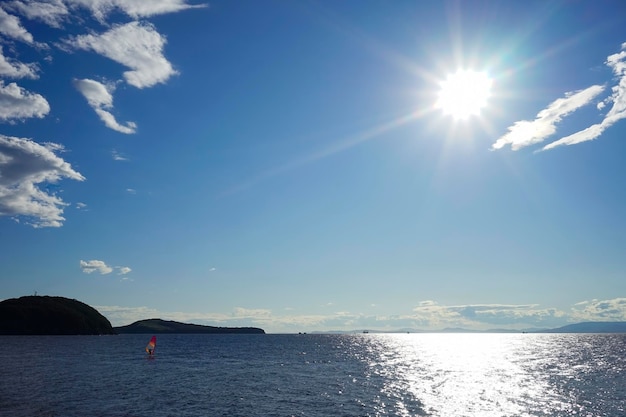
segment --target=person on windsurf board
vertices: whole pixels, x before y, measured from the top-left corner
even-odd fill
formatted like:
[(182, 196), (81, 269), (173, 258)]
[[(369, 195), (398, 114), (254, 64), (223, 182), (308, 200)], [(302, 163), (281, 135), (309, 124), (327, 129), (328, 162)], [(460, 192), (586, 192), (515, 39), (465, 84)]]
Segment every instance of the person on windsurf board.
[(152, 337), (147, 345), (145, 349), (149, 356), (152, 356), (154, 353), (156, 346), (156, 336), (152, 336)]

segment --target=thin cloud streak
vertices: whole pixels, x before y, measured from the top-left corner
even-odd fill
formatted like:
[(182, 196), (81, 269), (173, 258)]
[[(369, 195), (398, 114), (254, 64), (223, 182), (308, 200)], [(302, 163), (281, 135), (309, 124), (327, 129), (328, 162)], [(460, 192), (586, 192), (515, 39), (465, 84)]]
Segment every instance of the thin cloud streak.
[(587, 128), (568, 136), (562, 138), (545, 146), (542, 150), (548, 150), (559, 146), (576, 144), (596, 139), (608, 128), (620, 120), (626, 118), (626, 43), (623, 43), (621, 52), (612, 55), (608, 57), (606, 63), (612, 70), (615, 75), (619, 80), (619, 84), (612, 88), (613, 93), (606, 101), (602, 103), (601, 109), (608, 103), (613, 103), (613, 105), (601, 123), (592, 125)]
[(604, 87), (600, 85), (594, 85), (583, 90), (566, 93), (564, 98), (560, 98), (549, 104), (546, 108), (539, 112), (533, 121), (524, 120), (515, 122), (512, 126), (508, 127), (509, 132), (497, 140), (491, 147), (495, 150), (500, 149), (507, 145), (511, 144), (511, 149), (515, 151), (527, 146), (542, 142), (548, 137), (552, 135), (556, 132), (556, 125), (566, 116), (578, 109), (588, 104), (604, 90)]
[[(518, 121), (508, 128), (509, 132), (498, 139), (492, 146), (493, 150), (500, 149), (510, 144), (512, 150), (518, 150), (524, 147), (544, 141), (548, 137), (556, 133), (556, 126), (562, 119), (581, 107), (588, 104), (606, 89), (602, 85), (594, 85), (585, 89), (575, 92), (566, 93), (565, 97), (556, 100), (538, 114), (534, 121)], [(611, 90), (612, 94), (607, 98), (595, 105), (601, 112), (607, 105), (613, 103), (611, 108), (600, 123), (596, 123), (581, 130), (545, 145), (541, 150), (549, 150), (564, 145), (572, 145), (594, 140), (601, 136), (607, 128), (626, 117), (626, 42), (621, 44), (621, 51), (607, 57), (605, 64), (610, 67), (618, 82)]]

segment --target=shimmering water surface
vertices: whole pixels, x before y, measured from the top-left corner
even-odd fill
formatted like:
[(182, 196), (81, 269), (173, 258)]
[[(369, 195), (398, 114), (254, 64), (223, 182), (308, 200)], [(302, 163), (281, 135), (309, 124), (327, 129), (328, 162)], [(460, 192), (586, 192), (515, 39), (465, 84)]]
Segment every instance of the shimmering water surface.
[(240, 416), (455, 416), (540, 416), (615, 417), (626, 416), (626, 335), (532, 334), (365, 334), (361, 335), (159, 335), (156, 358), (148, 359), (143, 349), (150, 335), (28, 337), (0, 336), (0, 417), (48, 416), (71, 417), (127, 416), (131, 417)]

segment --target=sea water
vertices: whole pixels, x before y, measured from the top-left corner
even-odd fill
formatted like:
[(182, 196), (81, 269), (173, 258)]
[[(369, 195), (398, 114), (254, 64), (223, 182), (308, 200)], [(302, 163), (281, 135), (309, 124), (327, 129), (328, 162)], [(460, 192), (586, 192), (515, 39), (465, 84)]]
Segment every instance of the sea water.
[(83, 336), (0, 336), (0, 417), (61, 417), (312, 416), (408, 416), (473, 417), (538, 416), (617, 417), (626, 416), (626, 335), (550, 334), (434, 334), (270, 335), (158, 335), (156, 355), (150, 359), (143, 350), (151, 335)]

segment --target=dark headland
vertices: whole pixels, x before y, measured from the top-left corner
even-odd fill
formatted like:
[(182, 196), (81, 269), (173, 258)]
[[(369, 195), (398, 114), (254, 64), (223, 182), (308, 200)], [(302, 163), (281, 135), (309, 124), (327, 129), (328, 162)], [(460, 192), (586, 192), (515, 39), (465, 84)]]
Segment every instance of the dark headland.
[(160, 334), (166, 333), (251, 334), (266, 334), (263, 329), (251, 327), (216, 327), (182, 323), (157, 319), (141, 320), (126, 326), (113, 328), (109, 320), (92, 307), (74, 299), (56, 296), (25, 296), (19, 298), (7, 299), (0, 302), (0, 335), (112, 335), (120, 333), (128, 333), (141, 334), (145, 333)]
[(174, 321), (169, 321), (158, 319), (149, 319), (135, 322), (129, 325), (117, 327), (114, 328), (117, 333), (124, 334), (164, 334), (168, 333), (185, 334), (265, 334), (263, 329), (251, 327), (219, 327), (182, 323)]
[(62, 297), (44, 296), (26, 296), (22, 297), (4, 300), (0, 302), (0, 335), (97, 335), (116, 334), (110, 322), (96, 310), (88, 305), (76, 300)]

